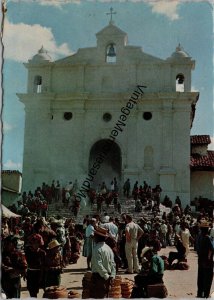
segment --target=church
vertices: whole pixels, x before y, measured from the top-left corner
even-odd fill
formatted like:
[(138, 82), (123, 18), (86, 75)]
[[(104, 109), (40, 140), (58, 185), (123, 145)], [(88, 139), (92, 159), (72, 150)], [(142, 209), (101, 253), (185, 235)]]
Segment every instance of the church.
[[(96, 34), (97, 43), (94, 47), (86, 48), (80, 48), (76, 53), (64, 58), (53, 61), (43, 46), (34, 57), (24, 64), (28, 72), (27, 92), (23, 94), (18, 94), (19, 100), (25, 105), (25, 131), (23, 169), (23, 190), (33, 190), (43, 182), (51, 183), (53, 179), (58, 180), (64, 186), (68, 181), (78, 179), (80, 186), (86, 179), (90, 170), (105, 144), (110, 138), (115, 127), (119, 120), (124, 124), (119, 132), (114, 134), (113, 146), (104, 160), (100, 163), (99, 168), (90, 183), (90, 187), (96, 187), (104, 181), (108, 187), (112, 179), (116, 177), (120, 188), (128, 177), (132, 184), (145, 181), (153, 187), (160, 185), (163, 191), (162, 195), (168, 195), (173, 201), (178, 195), (186, 205), (190, 200), (190, 131), (194, 118), (195, 107), (200, 93), (191, 91), (191, 74), (195, 67), (195, 61), (179, 44), (171, 55), (164, 60), (144, 52), (141, 46), (129, 45), (127, 33), (115, 25), (111, 18), (110, 23)], [(127, 114), (123, 109), (131, 99), (137, 99), (132, 109)]]

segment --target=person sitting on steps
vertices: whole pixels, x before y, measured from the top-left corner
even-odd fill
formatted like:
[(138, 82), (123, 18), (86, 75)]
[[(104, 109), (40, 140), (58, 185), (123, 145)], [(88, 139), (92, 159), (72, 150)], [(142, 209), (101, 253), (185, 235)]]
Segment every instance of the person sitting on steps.
[(177, 234), (175, 234), (175, 246), (177, 250), (177, 252), (172, 252), (174, 251), (169, 252), (168, 263), (170, 268), (174, 260), (183, 261), (186, 259), (185, 252), (186, 254), (186, 249), (183, 244), (179, 235)]

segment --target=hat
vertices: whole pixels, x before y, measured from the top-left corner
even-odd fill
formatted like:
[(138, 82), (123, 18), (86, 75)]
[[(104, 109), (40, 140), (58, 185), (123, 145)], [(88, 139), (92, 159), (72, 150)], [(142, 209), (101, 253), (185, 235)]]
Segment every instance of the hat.
[(200, 228), (209, 228), (210, 227), (209, 222), (205, 219), (201, 219), (200, 224)]
[(141, 253), (141, 257), (143, 257), (148, 251), (153, 249), (154, 248), (150, 247), (147, 246), (143, 248)]
[(64, 224), (63, 220), (60, 220), (53, 217), (51, 217), (49, 221), (51, 225), (52, 224), (53, 226), (53, 224), (60, 227), (64, 225)]
[(51, 217), (50, 216), (49, 221), (50, 224), (58, 222), (58, 221), (55, 217)]
[(42, 217), (41, 219), (44, 225), (47, 225), (48, 223), (45, 218), (46, 217)]
[(95, 227), (95, 229), (94, 234), (99, 235), (104, 237), (108, 237), (109, 235), (108, 234), (108, 230), (104, 228), (100, 227)]
[(56, 240), (52, 240), (48, 245), (47, 249), (49, 249), (49, 250), (59, 246), (61, 246), (61, 244)]
[(91, 221), (96, 222), (97, 221), (96, 218), (91, 218)]
[(108, 223), (109, 222), (109, 218), (111, 217), (107, 216), (104, 216), (103, 221), (103, 223)]

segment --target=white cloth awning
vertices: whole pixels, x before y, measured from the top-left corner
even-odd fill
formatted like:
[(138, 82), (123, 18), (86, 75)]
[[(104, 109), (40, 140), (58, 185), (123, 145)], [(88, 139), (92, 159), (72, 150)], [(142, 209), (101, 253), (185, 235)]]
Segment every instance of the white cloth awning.
[(2, 204), (1, 203), (2, 213), (2, 217), (11, 218), (17, 218), (22, 216), (20, 215), (16, 214), (11, 211), (6, 207)]

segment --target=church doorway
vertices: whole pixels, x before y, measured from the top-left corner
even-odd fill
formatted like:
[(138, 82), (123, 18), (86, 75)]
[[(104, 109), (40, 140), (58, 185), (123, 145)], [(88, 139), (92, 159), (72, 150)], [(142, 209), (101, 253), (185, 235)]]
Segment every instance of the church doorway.
[[(120, 186), (121, 174), (121, 164), (122, 166), (121, 150), (119, 146), (115, 143), (113, 143), (111, 149), (105, 159), (100, 165), (100, 167), (97, 173), (94, 177), (93, 184), (92, 182), (91, 187), (97, 189), (99, 184), (102, 184), (104, 181), (108, 189), (110, 189), (110, 184), (114, 177), (116, 177), (118, 183)], [(106, 139), (104, 139), (96, 142), (92, 147), (90, 151), (89, 160), (89, 169), (92, 167), (97, 157), (101, 155), (103, 147), (106, 145)]]

